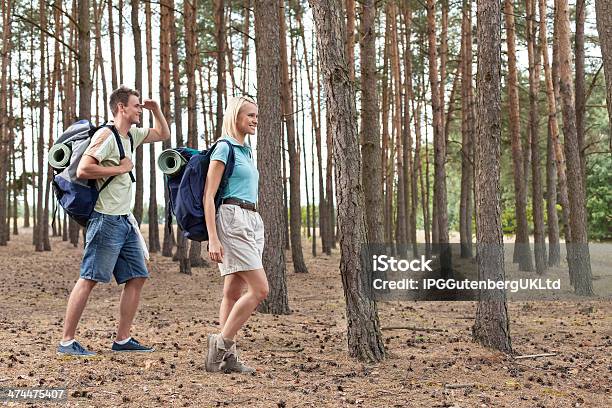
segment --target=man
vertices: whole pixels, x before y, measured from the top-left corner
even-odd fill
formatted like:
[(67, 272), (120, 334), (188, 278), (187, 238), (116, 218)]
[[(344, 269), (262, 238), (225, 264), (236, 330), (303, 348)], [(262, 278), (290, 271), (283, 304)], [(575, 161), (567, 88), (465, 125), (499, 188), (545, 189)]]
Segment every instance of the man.
[[(116, 338), (111, 350), (145, 352), (154, 351), (130, 336), (130, 329), (137, 309), (142, 288), (149, 275), (146, 267), (140, 233), (131, 213), (132, 187), (132, 141), (134, 149), (143, 143), (153, 143), (170, 138), (169, 128), (157, 102), (145, 99), (141, 105), (138, 92), (123, 86), (112, 92), (109, 103), (114, 119), (111, 124), (120, 136), (125, 157), (120, 160), (120, 150), (112, 128), (103, 127), (95, 133), (77, 168), (77, 178), (96, 179), (98, 190), (110, 176), (116, 176), (100, 193), (94, 212), (88, 223), (86, 244), (80, 270), (80, 276), (69, 297), (64, 324), (63, 336), (57, 353), (88, 357), (96, 354), (86, 349), (74, 339), (77, 326), (91, 291), (98, 282), (108, 283), (113, 275), (118, 284), (125, 284), (120, 299), (120, 316)], [(151, 110), (156, 124), (154, 128), (131, 128), (140, 122), (142, 108)], [(131, 143), (128, 131), (132, 138)]]

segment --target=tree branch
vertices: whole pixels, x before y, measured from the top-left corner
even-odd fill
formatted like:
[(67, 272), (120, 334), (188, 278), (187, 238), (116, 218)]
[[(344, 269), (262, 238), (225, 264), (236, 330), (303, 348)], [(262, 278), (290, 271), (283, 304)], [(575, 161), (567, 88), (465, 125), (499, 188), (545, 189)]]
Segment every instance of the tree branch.
[(32, 25), (42, 31), (50, 37), (54, 38), (55, 40), (63, 45), (71, 51), (75, 56), (79, 57), (79, 54), (77, 50), (76, 50), (54, 34), (45, 29), (41, 29), (43, 28), (37, 23), (36, 22), (18, 14), (14, 14), (14, 16)]

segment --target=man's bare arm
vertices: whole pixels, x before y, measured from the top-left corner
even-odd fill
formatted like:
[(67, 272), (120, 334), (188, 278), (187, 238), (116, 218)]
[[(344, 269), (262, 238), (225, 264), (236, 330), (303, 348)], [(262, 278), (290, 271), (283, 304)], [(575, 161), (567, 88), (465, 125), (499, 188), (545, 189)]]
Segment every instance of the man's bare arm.
[(133, 164), (129, 158), (123, 158), (118, 166), (114, 166), (106, 167), (99, 164), (97, 159), (90, 155), (84, 154), (81, 159), (77, 168), (77, 177), (81, 179), (98, 179), (127, 173), (132, 170)]
[(150, 128), (147, 136), (142, 143), (152, 143), (167, 140), (170, 136), (170, 131), (166, 120), (162, 113), (158, 103), (153, 100), (148, 99), (143, 101), (143, 108), (150, 110), (154, 117), (154, 128)]

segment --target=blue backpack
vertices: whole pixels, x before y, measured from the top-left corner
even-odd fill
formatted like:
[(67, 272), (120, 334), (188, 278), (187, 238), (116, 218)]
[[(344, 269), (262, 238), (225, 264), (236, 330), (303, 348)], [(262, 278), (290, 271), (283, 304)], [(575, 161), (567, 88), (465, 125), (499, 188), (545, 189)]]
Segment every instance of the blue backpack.
[[(125, 152), (119, 135), (115, 127), (110, 125), (95, 126), (87, 120), (81, 120), (72, 124), (54, 143), (54, 147), (60, 145), (66, 146), (69, 150), (65, 150), (71, 156), (65, 168), (55, 168), (56, 173), (52, 182), (54, 192), (59, 204), (72, 219), (84, 227), (93, 212), (100, 193), (105, 188), (112, 182), (115, 176), (109, 177), (98, 191), (96, 184), (96, 179), (79, 179), (76, 175), (78, 165), (94, 134), (103, 127), (108, 127), (113, 132), (120, 154), (120, 161), (125, 157)], [(134, 151), (133, 137), (128, 133), (132, 152)], [(130, 175), (132, 182), (136, 181), (131, 171)]]
[(180, 148), (174, 149), (186, 159), (187, 163), (179, 172), (171, 176), (166, 176), (170, 199), (170, 206), (176, 218), (177, 223), (183, 231), (184, 237), (196, 241), (207, 241), (209, 238), (204, 215), (203, 200), (204, 189), (212, 154), (218, 143), (223, 142), (229, 144), (229, 154), (220, 185), (215, 196), (215, 208), (218, 209), (221, 204), (223, 191), (226, 187), (229, 179), (233, 172), (235, 161), (233, 146), (228, 140), (220, 139), (207, 150), (199, 151), (187, 148)]

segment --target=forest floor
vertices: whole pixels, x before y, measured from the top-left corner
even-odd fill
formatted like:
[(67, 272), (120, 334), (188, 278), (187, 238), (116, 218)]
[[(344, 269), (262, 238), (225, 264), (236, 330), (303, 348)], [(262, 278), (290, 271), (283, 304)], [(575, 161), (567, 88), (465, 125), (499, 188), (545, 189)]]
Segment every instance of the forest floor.
[[(255, 313), (237, 339), (244, 360), (258, 369), (254, 375), (209, 374), (203, 370), (207, 334), (215, 331), (222, 284), (216, 267), (194, 268), (192, 276), (178, 274), (178, 264), (155, 253), (150, 264), (151, 278), (145, 287), (132, 335), (157, 349), (154, 353), (122, 355), (109, 351), (117, 322), (120, 288), (115, 284), (97, 285), (79, 326), (77, 339), (99, 355), (89, 360), (56, 356), (67, 298), (78, 275), (82, 249), (52, 237), (52, 252), (34, 253), (31, 229), (25, 229), (0, 251), (0, 387), (67, 388), (68, 400), (60, 406), (105, 407), (127, 406), (144, 407), (192, 406), (309, 407), (367, 406), (371, 407), (612, 407), (612, 302), (570, 297), (567, 301), (513, 301), (508, 304), (512, 342), (516, 355), (555, 352), (555, 356), (517, 360), (475, 344), (470, 338), (476, 302), (379, 302), (381, 327), (404, 326), (437, 329), (428, 332), (405, 329), (383, 330), (388, 359), (376, 365), (361, 364), (347, 356), (345, 308), (338, 267), (340, 255), (311, 257), (309, 242), (303, 241), (309, 274), (295, 274), (288, 262), (288, 292), (292, 314), (285, 317)], [(599, 247), (591, 251), (595, 280), (612, 282), (612, 254)], [(549, 270), (546, 276), (567, 275), (565, 267)]]

